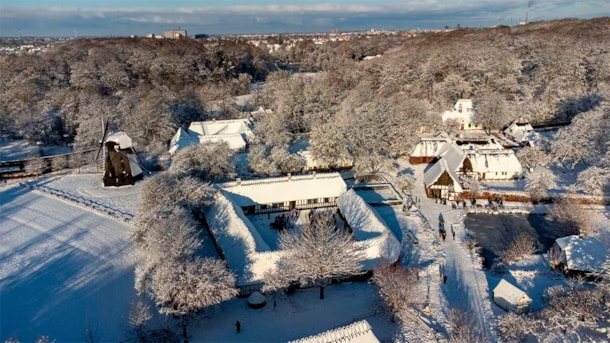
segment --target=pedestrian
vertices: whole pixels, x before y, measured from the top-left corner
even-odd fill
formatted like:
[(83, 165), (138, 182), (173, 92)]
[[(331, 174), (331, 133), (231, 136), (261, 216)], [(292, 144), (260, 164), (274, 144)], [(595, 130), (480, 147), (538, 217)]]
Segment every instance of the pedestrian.
[(277, 310), (276, 309), (276, 300), (274, 300), (273, 305), (273, 311)]
[(447, 279), (447, 275), (443, 275), (443, 283), (446, 284)]
[(236, 332), (239, 333), (240, 333), (241, 327), (241, 323), (238, 321), (237, 320), (235, 324), (236, 328)]
[(453, 229), (452, 232), (453, 240), (455, 240), (455, 232)]

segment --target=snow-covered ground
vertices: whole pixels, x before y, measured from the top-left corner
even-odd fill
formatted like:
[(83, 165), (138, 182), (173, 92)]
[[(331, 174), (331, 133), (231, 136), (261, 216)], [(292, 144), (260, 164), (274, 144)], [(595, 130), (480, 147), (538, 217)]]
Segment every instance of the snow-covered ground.
[[(42, 334), (58, 341), (83, 341), (86, 328), (94, 330), (99, 342), (118, 341), (127, 338), (129, 304), (135, 297), (133, 285), (133, 244), (129, 239), (130, 227), (124, 220), (134, 215), (138, 204), (141, 185), (116, 188), (101, 187), (101, 175), (71, 175), (51, 176), (28, 181), (23, 185), (11, 184), (0, 187), (0, 340), (15, 336), (24, 341), (31, 341)], [(382, 341), (427, 342), (448, 338), (451, 331), (447, 318), (449, 309), (457, 308), (471, 314), (490, 342), (498, 340), (492, 330), (494, 318), (505, 312), (491, 302), (491, 291), (501, 278), (481, 268), (480, 259), (465, 247), (464, 241), (468, 239), (463, 223), (464, 213), (426, 198), (422, 183), (424, 166), (412, 166), (406, 161), (400, 161), (402, 172), (410, 172), (418, 179), (412, 195), (419, 200), (418, 207), (404, 213), (401, 206), (379, 206), (373, 207), (401, 243), (403, 264), (420, 268), (419, 291), (422, 295), (415, 316), (398, 327), (383, 310), (374, 286), (366, 282), (355, 282), (328, 286), (325, 300), (318, 300), (318, 289), (301, 290), (289, 295), (273, 295), (268, 297), (266, 306), (258, 310), (248, 308), (246, 299), (234, 299), (213, 308), (197, 318), (189, 327), (192, 341), (285, 341), (315, 334), (363, 319), (371, 324), (374, 334)], [(549, 272), (548, 263), (543, 256), (537, 256), (510, 267), (503, 277), (528, 293), (533, 300), (534, 310), (542, 305), (542, 292), (546, 287), (564, 282), (563, 277)], [(608, 244), (607, 207), (594, 212), (601, 218), (600, 228), (607, 230), (600, 240)], [(268, 227), (270, 219), (263, 215), (254, 220), (259, 230), (276, 233)], [(449, 233), (446, 240), (439, 239), (437, 227), (441, 216)], [(178, 331), (174, 321), (168, 319), (151, 325), (155, 329), (166, 325)], [(446, 284), (439, 279), (439, 267), (448, 277)], [(236, 320), (240, 321), (242, 330), (238, 335), (234, 325)], [(452, 224), (456, 234), (454, 241), (450, 230)], [(204, 245), (212, 246), (210, 239), (204, 239)], [(271, 234), (266, 240), (276, 241)]]
[(123, 338), (129, 310), (129, 305), (135, 296), (133, 284), (133, 244), (129, 237), (131, 231), (129, 226), (110, 217), (97, 214), (86, 208), (72, 205), (65, 201), (18, 185), (0, 187), (0, 341), (13, 336), (25, 342), (31, 342), (43, 334), (62, 342), (85, 341), (85, 330), (91, 330), (98, 341), (117, 341)]

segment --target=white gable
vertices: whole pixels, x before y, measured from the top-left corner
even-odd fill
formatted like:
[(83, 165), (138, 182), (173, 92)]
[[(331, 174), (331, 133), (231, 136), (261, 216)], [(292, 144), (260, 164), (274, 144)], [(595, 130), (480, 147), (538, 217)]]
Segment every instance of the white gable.
[(258, 204), (266, 204), (281, 203), (292, 201), (327, 198), (336, 198), (347, 190), (347, 186), (339, 173), (320, 173), (316, 174), (286, 177), (270, 178), (261, 180), (237, 181), (227, 183), (222, 185), (223, 190), (231, 200), (239, 206), (250, 206)]
[(472, 101), (471, 99), (459, 99), (456, 103), (451, 111), (444, 111), (441, 115), (443, 122), (450, 120), (455, 120), (464, 125), (465, 129), (471, 128), (472, 129), (479, 129), (482, 127), (478, 125), (472, 125), (472, 127), (468, 127), (468, 124), (474, 124), (474, 113)]
[(426, 187), (427, 187), (435, 183), (446, 170), (448, 174), (452, 179), (454, 184), (454, 192), (461, 193), (463, 190), (460, 184), (458, 175), (457, 175), (456, 171), (450, 168), (449, 167), (445, 159), (441, 159), (438, 161), (427, 170), (425, 171), (424, 176), (424, 180)]
[(519, 143), (527, 141), (527, 137), (529, 137), (533, 131), (533, 127), (527, 122), (514, 121), (504, 132), (504, 133), (513, 138), (517, 142)]
[(565, 259), (566, 268), (570, 270), (581, 271), (596, 272), (600, 272), (607, 257), (608, 251), (598, 240), (593, 237), (580, 238), (576, 235), (572, 235), (557, 239), (555, 243), (560, 247), (562, 255)]

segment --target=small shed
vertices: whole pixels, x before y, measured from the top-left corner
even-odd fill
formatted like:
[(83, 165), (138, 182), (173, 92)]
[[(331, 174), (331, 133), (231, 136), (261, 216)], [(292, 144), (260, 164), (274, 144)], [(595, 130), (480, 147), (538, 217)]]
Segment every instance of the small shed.
[(557, 239), (554, 245), (555, 249), (560, 255), (565, 273), (597, 273), (601, 271), (609, 251), (594, 237), (586, 237), (582, 238), (577, 235), (572, 235)]
[(524, 292), (504, 279), (502, 279), (493, 291), (493, 300), (497, 305), (507, 311), (512, 311), (518, 313), (528, 312), (532, 299)]

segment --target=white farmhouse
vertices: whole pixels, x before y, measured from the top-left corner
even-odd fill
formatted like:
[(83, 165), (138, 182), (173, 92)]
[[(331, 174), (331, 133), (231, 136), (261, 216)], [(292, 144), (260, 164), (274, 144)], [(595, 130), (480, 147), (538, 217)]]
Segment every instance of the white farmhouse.
[(521, 177), (523, 172), (522, 167), (513, 150), (500, 148), (501, 149), (484, 149), (466, 150), (466, 157), (470, 162), (472, 166), (472, 171), (476, 174), (478, 179), (483, 180), (507, 180)]
[(474, 113), (473, 104), (471, 99), (459, 99), (456, 103), (451, 111), (444, 111), (441, 115), (443, 122), (451, 120), (457, 121), (460, 125), (460, 130), (479, 130), (483, 128), (481, 124), (476, 124), (474, 120)]
[(364, 251), (363, 262), (364, 270), (372, 270), (382, 259), (393, 263), (399, 258), (400, 244), (393, 234), (368, 206), (361, 197), (352, 191), (347, 191), (347, 187), (339, 173), (319, 174), (283, 177), (244, 181), (239, 180), (219, 185), (219, 190), (215, 196), (215, 200), (206, 213), (206, 219), (215, 244), (230, 268), (236, 274), (236, 282), (243, 296), (260, 289), (265, 273), (273, 271), (278, 260), (284, 252), (280, 250), (276, 250), (268, 244), (250, 219), (254, 215), (303, 209), (313, 209), (339, 206), (357, 241)]
[(443, 132), (437, 132), (433, 134), (421, 134), (419, 142), (415, 146), (409, 158), (410, 164), (415, 164), (430, 163), (437, 159), (443, 146), (450, 144), (451, 140), (447, 134)]
[(507, 128), (502, 132), (507, 136), (516, 142), (522, 145), (534, 145), (539, 139), (539, 137), (529, 122), (522, 120), (516, 120)]
[(179, 128), (170, 141), (170, 147), (169, 152), (172, 156), (178, 151), (191, 145), (221, 142), (226, 142), (232, 150), (239, 151), (245, 151), (248, 141), (253, 136), (252, 127), (252, 123), (247, 119), (235, 119), (233, 120), (217, 120), (198, 122), (192, 122), (187, 130)]
[(503, 279), (502, 279), (493, 291), (493, 300), (497, 305), (507, 311), (511, 311), (519, 313), (527, 312), (532, 301), (532, 299), (524, 292), (515, 286)]

